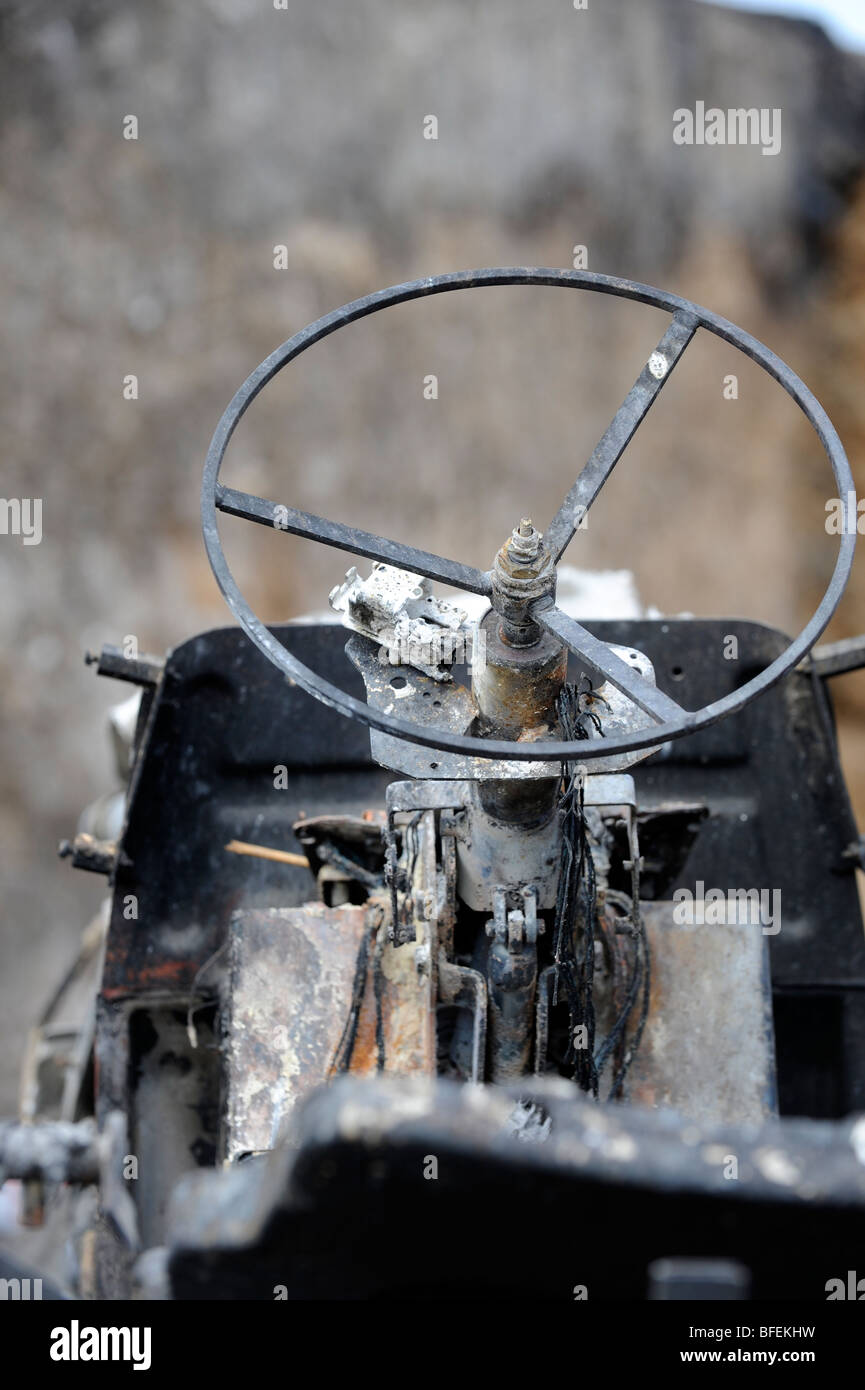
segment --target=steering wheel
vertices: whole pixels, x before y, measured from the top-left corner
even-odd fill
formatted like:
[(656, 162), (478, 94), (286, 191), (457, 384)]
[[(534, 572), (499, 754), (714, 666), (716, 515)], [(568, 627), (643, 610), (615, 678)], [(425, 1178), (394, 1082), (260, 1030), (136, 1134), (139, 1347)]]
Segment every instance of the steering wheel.
[(321, 318), (283, 343), (252, 372), (225, 410), (213, 436), (205, 464), (202, 491), (202, 521), (205, 546), (215, 577), (231, 610), (252, 641), (286, 677), (326, 705), (381, 732), (409, 742), (477, 758), (525, 761), (590, 759), (654, 746), (696, 732), (739, 710), (790, 672), (812, 648), (836, 609), (850, 573), (856, 540), (855, 529), (841, 533), (835, 567), (825, 594), (809, 622), (778, 657), (739, 689), (695, 712), (687, 711), (554, 604), (554, 583), (531, 603), (530, 618), (563, 642), (588, 665), (652, 717), (650, 727), (599, 740), (521, 742), (464, 735), (414, 724), (372, 708), (307, 668), (272, 635), (245, 600), (227, 565), (217, 526), (217, 510), (316, 541), (494, 599), (493, 574), (227, 487), (218, 480), (223, 459), (237, 424), (260, 391), (289, 362), (339, 328), (391, 306), (425, 296), (487, 286), (542, 285), (611, 294), (669, 311), (672, 320), (549, 526), (543, 541), (556, 564), (699, 327), (706, 329), (750, 357), (790, 394), (812, 425), (827, 453), (840, 499), (854, 493), (851, 471), (837, 432), (813, 394), (781, 359), (742, 329), (683, 298), (635, 282), (585, 271), (516, 267), (466, 271), (411, 281), (357, 299)]

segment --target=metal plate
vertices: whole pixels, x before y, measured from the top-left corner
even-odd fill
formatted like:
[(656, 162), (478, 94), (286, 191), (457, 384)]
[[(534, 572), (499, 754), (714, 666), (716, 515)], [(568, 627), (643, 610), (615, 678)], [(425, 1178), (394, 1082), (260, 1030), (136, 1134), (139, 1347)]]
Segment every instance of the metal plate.
[[(411, 667), (392, 665), (379, 659), (379, 644), (363, 636), (351, 636), (346, 643), (346, 654), (364, 680), (369, 705), (390, 717), (395, 713), (426, 729), (465, 734), (470, 730), (478, 712), (471, 690), (455, 682), (439, 682)], [(533, 762), (475, 757), (433, 749), (370, 728), (371, 757), (384, 768), (422, 779), (477, 780), (547, 779), (559, 777), (562, 764), (552, 760)], [(606, 740), (655, 726), (653, 719), (607, 682), (596, 691), (602, 702), (594, 704)], [(658, 745), (639, 751), (592, 757), (590, 771), (599, 774), (620, 772), (658, 751)], [(632, 649), (611, 645), (611, 650), (632, 663), (640, 673), (654, 685), (654, 670), (650, 659)], [(588, 724), (588, 743), (601, 738), (592, 724)]]
[[(374, 907), (346, 905), (334, 908), (311, 902), (299, 908), (252, 910), (234, 914), (231, 925), (230, 964), (225, 1001), (224, 1069), (226, 1092), (224, 1156), (231, 1161), (241, 1154), (272, 1149), (280, 1134), (290, 1142), (292, 1113), (298, 1101), (327, 1079), (349, 1015), (358, 956)], [(414, 944), (396, 948), (385, 942), (381, 954), (381, 993), (385, 1072), (432, 1074), (435, 1060), (434, 1022), (429, 1000), (429, 976), (421, 977), (416, 967)], [(349, 1071), (357, 1075), (372, 1075), (378, 1068), (373, 954), (370, 950), (364, 994)]]
[(300, 908), (253, 910), (235, 914), (230, 927), (230, 964), (225, 1004), (224, 1072), (226, 1080), (225, 1155), (230, 1161), (242, 1153), (273, 1148), (281, 1125), (298, 1100), (325, 1079), (350, 1008), (355, 967), (367, 923), (366, 906), (327, 907), (312, 903)]
[(774, 1041), (767, 943), (758, 924), (681, 925), (674, 922), (672, 901), (640, 904), (649, 942), (652, 965), (650, 1008), (643, 1039), (630, 1067), (627, 1096), (632, 1103), (675, 1110), (682, 1118), (702, 1122), (760, 1122), (777, 1112), (774, 1078)]

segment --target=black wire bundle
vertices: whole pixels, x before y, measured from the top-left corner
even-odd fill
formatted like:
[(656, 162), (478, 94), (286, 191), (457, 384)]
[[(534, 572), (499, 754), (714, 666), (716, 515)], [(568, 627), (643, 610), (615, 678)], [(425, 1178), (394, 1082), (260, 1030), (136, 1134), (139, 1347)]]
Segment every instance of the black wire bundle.
[[(597, 1097), (599, 1078), (594, 1056), (595, 1014), (593, 1001), (594, 937), (597, 912), (594, 864), (586, 833), (582, 774), (574, 764), (562, 763), (562, 788), (559, 804), (562, 822), (562, 849), (555, 919), (554, 953), (555, 975), (553, 1005), (558, 1003), (560, 982), (567, 997), (569, 1016), (569, 1043), (565, 1061), (573, 1064), (573, 1077), (580, 1087)], [(589, 739), (587, 720), (591, 719), (600, 732), (600, 724), (595, 714), (583, 707), (583, 693), (576, 686), (565, 684), (559, 697), (558, 712), (564, 738), (570, 740)], [(582, 957), (576, 958), (575, 925), (579, 916), (584, 924)], [(576, 1046), (577, 1033), (584, 1028), (585, 1046)]]
[[(639, 863), (631, 862), (630, 932), (636, 943), (634, 968), (624, 1006), (600, 1048), (595, 1052), (596, 1023), (593, 996), (595, 934), (598, 920), (595, 869), (585, 823), (583, 776), (577, 765), (563, 762), (560, 807), (562, 819), (561, 863), (556, 908), (554, 945), (555, 981), (553, 1004), (557, 1004), (559, 981), (563, 984), (569, 1007), (569, 1045), (566, 1061), (573, 1063), (573, 1076), (580, 1088), (598, 1098), (600, 1077), (607, 1062), (624, 1039), (636, 1000), (642, 991), (640, 1015), (634, 1037), (614, 1077), (607, 1099), (619, 1099), (630, 1063), (639, 1047), (647, 1018), (650, 993), (650, 960), (648, 942), (639, 910)], [(557, 707), (564, 739), (588, 740), (590, 721), (603, 737), (601, 721), (585, 702), (591, 688), (564, 685)], [(579, 921), (583, 927), (581, 957), (576, 954), (576, 928)], [(576, 1047), (577, 1031), (585, 1027), (585, 1047)]]
[(625, 1003), (616, 1021), (595, 1058), (596, 1065), (599, 1075), (609, 1057), (623, 1038), (639, 993), (642, 987), (640, 1014), (633, 1039), (612, 1082), (608, 1099), (619, 1099), (629, 1067), (640, 1045), (647, 1017), (650, 998), (651, 962), (645, 927), (639, 912), (639, 894), (638, 871), (636, 866), (632, 869), (631, 934), (637, 944), (634, 969)]
[(377, 1071), (383, 1071), (385, 1063), (385, 1044), (383, 1026), (383, 981), (381, 965), (381, 958), (385, 940), (385, 933), (382, 929), (383, 915), (380, 911), (371, 914), (359, 947), (355, 968), (349, 1012), (332, 1060), (328, 1069), (328, 1078), (347, 1072), (352, 1061), (369, 970), (370, 951), (373, 950), (373, 985), (375, 1005), (375, 1030), (377, 1053)]

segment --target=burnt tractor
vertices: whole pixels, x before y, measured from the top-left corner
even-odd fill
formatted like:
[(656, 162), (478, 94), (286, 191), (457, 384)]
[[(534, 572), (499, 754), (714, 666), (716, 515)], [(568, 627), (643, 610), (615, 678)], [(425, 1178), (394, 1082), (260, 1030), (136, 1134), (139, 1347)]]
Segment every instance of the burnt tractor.
[[(123, 795), (99, 803), (63, 850), (77, 866), (108, 874), (111, 898), (31, 1040), (20, 1121), (0, 1128), (0, 1166), (21, 1181), (30, 1216), (63, 1229), (71, 1256), (57, 1287), (77, 1298), (825, 1298), (828, 1282), (861, 1264), (865, 1223), (865, 1023), (865, 943), (854, 874), (863, 857), (838, 758), (827, 678), (863, 664), (862, 641), (813, 648), (838, 604), (852, 563), (856, 526), (842, 530), (835, 573), (815, 614), (794, 641), (756, 622), (676, 619), (581, 621), (556, 601), (557, 566), (585, 515), (698, 329), (717, 335), (759, 364), (798, 403), (825, 447), (839, 500), (854, 495), (849, 467), (835, 430), (807, 387), (772, 352), (729, 322), (672, 294), (588, 272), (501, 268), (414, 281), (348, 304), (290, 339), (255, 370), (224, 412), (207, 455), (202, 498), (204, 544), (237, 626), (199, 634), (159, 660), (107, 647), (94, 660), (99, 673), (139, 687), (113, 721), (128, 780)], [(668, 311), (671, 323), (547, 529), (522, 515), (485, 571), (232, 489), (219, 475), (234, 428), (259, 392), (289, 361), (341, 326), (406, 300), (470, 287), (539, 284), (621, 296)], [(338, 620), (264, 625), (229, 573), (216, 527), (219, 511), (349, 552), (358, 560), (329, 596)], [(84, 980), (89, 1003), (71, 1027), (63, 1003)]]

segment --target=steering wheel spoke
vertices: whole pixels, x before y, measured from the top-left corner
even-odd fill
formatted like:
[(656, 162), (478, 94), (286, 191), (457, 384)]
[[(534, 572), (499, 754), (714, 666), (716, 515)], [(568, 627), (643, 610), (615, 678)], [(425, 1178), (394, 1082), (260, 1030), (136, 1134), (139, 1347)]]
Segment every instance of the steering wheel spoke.
[(489, 594), (491, 587), (490, 576), (477, 569), (340, 523), (328, 520), (266, 499), (217, 484), (215, 502), (220, 511), (282, 531), (303, 537), (430, 578), (441, 583), (482, 595)]
[(557, 561), (561, 556), (654, 402), (679, 359), (689, 344), (699, 324), (695, 316), (680, 310), (674, 317), (615, 416), (546, 531), (545, 542)]
[(585, 661), (588, 674), (594, 677), (601, 676), (612, 684), (659, 724), (687, 719), (687, 712), (676, 702), (649, 681), (573, 618), (555, 606), (546, 609), (536, 610), (534, 616), (543, 627), (566, 643), (572, 652)]

